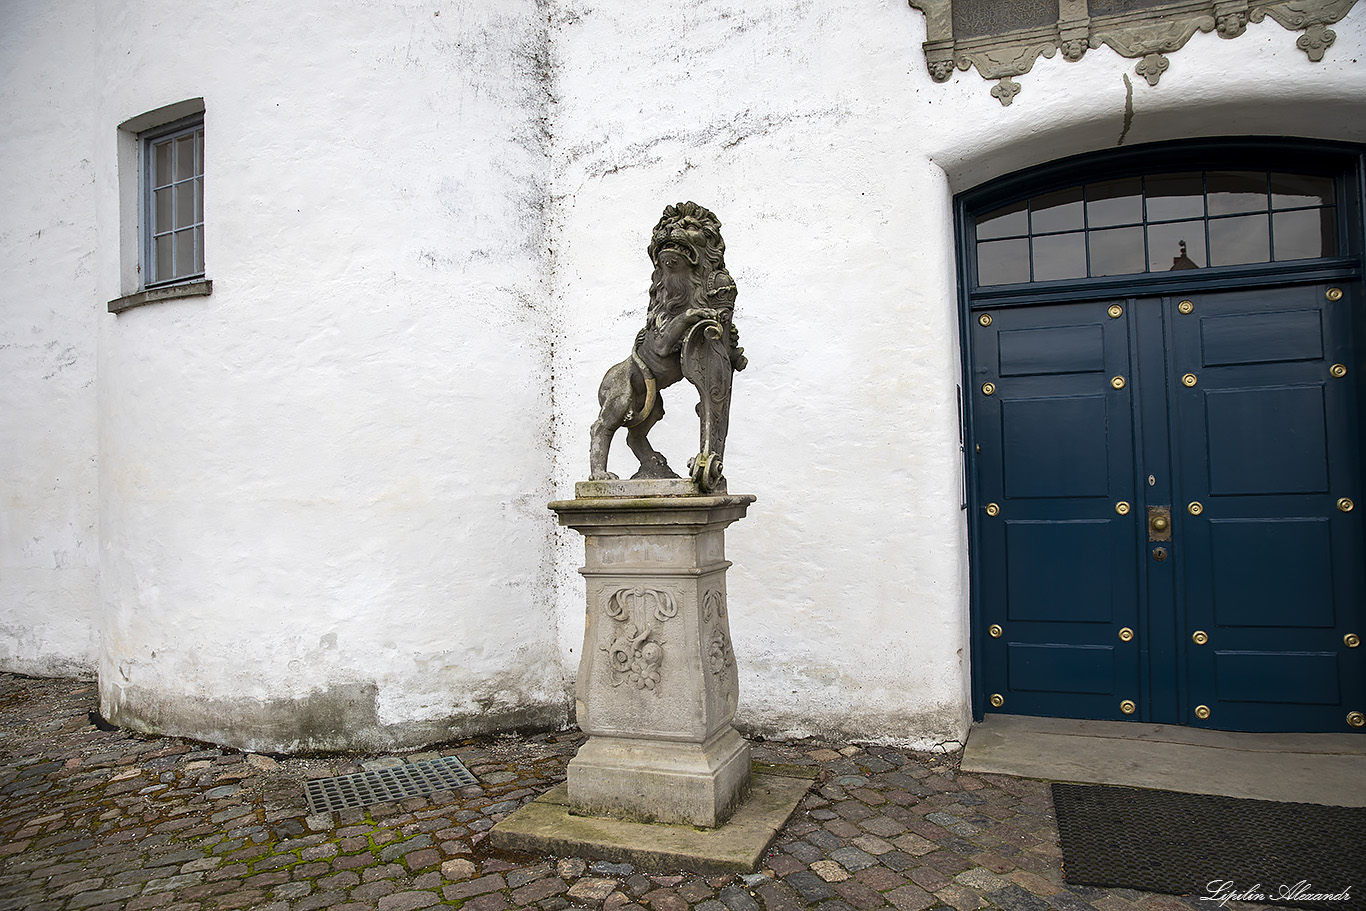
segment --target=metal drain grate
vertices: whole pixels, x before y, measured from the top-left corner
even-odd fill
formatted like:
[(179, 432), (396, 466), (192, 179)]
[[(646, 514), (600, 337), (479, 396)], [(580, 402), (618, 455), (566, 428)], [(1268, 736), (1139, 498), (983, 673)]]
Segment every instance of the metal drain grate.
[(426, 795), (440, 789), (452, 789), (479, 784), (477, 780), (455, 756), (409, 763), (391, 768), (372, 770), (306, 782), (305, 791), (311, 813), (331, 812)]

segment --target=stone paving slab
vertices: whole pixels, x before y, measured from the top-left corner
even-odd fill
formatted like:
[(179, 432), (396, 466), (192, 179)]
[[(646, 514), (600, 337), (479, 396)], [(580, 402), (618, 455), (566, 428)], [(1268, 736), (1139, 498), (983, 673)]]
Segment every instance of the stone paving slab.
[[(441, 745), (399, 760), (455, 755), (481, 780), (479, 786), (355, 810), (309, 815), (303, 791), (306, 779), (355, 772), (377, 755), (308, 759), (264, 756), (178, 739), (101, 730), (90, 723), (97, 701), (93, 683), (0, 675), (0, 911), (313, 911), (407, 911), (454, 906), (470, 911), (585, 908), (607, 911), (774, 911), (894, 908), (900, 911), (1217, 911), (1219, 904), (1188, 898), (1066, 884), (1047, 782), (959, 772), (956, 756), (812, 740), (754, 743), (755, 761), (802, 771), (815, 781), (753, 875), (651, 872), (600, 858), (500, 852), (488, 844), (491, 827), (564, 781), (565, 766), (584, 738), (577, 732), (479, 738)], [(1270, 905), (1229, 902), (1224, 908), (1265, 909)]]
[(574, 815), (569, 811), (567, 785), (558, 785), (495, 825), (489, 834), (489, 843), (496, 848), (542, 853), (584, 853), (609, 861), (626, 862), (646, 870), (663, 871), (682, 869), (700, 873), (755, 872), (775, 838), (791, 817), (811, 786), (811, 779), (752, 773), (749, 797), (724, 826), (710, 830), (684, 825), (661, 825)]

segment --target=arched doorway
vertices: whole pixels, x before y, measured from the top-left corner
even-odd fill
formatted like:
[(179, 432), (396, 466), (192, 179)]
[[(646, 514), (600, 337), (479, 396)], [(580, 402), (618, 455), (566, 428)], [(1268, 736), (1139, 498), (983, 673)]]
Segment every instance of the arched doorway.
[(1362, 153), (1354, 147), (1269, 140), (1167, 144), (1069, 160), (994, 181), (958, 197), (971, 548), (975, 711), (1156, 722), (1248, 731), (1350, 731), (1366, 726), (1366, 631), (1361, 379), (1366, 369), (1362, 287)]

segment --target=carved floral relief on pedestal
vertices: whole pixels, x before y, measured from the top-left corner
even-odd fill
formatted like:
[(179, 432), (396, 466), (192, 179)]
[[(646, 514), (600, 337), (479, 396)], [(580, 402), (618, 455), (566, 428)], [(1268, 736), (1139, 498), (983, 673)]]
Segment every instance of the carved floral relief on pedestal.
[(659, 693), (657, 687), (660, 681), (665, 639), (659, 635), (659, 626), (678, 615), (676, 599), (667, 591), (638, 586), (617, 589), (608, 594), (604, 606), (605, 616), (614, 623), (608, 644), (601, 647), (608, 655), (608, 668), (614, 687), (626, 684), (643, 691), (650, 690)]
[(1135, 72), (1155, 86), (1170, 63), (1164, 55), (1181, 49), (1195, 33), (1215, 31), (1225, 40), (1243, 36), (1249, 23), (1260, 23), (1269, 17), (1288, 30), (1302, 32), (1295, 44), (1317, 63), (1337, 37), (1329, 26), (1343, 18), (1357, 0), (1154, 0), (1129, 7), (1092, 0), (1057, 0), (1058, 18), (1051, 25), (1039, 25), (1026, 13), (1037, 9), (1027, 0), (908, 0), (910, 5), (926, 13), (928, 39), (924, 44), (928, 68), (935, 82), (947, 82), (955, 68), (966, 71), (975, 66), (984, 78), (998, 81), (990, 93), (1008, 106), (1022, 87), (1010, 78), (1027, 73), (1040, 56), (1050, 58), (1061, 48), (1065, 60), (1076, 62), (1089, 50), (1106, 44), (1122, 56), (1141, 59)]
[(701, 616), (706, 644), (706, 654), (709, 672), (718, 679), (723, 696), (729, 704), (732, 698), (731, 672), (735, 665), (734, 654), (729, 638), (724, 595), (719, 590), (709, 589), (704, 593), (701, 603)]

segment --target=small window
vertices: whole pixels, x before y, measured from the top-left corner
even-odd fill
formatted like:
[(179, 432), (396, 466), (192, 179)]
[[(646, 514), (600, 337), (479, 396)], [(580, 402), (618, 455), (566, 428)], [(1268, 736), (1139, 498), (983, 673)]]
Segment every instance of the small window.
[(145, 288), (197, 279), (204, 275), (204, 219), (203, 214), (204, 130), (202, 115), (140, 134), (144, 234), (142, 262)]
[(1338, 256), (1336, 196), (1332, 177), (1261, 171), (1212, 170), (1153, 174), (1084, 184), (1035, 196), (975, 216), (977, 277), (979, 286), (1076, 279)]

